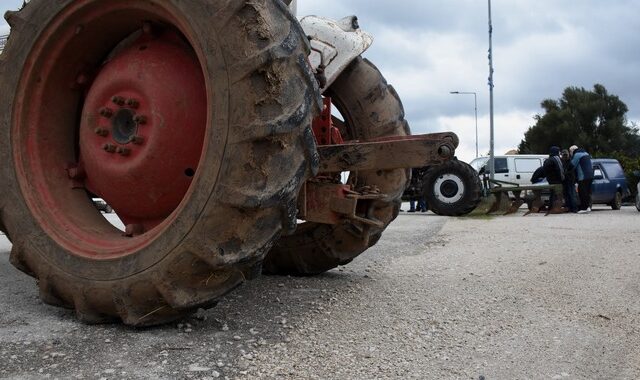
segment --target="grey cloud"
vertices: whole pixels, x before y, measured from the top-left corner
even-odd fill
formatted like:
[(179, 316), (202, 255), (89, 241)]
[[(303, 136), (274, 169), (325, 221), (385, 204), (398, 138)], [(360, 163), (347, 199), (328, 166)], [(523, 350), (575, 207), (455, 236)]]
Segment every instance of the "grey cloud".
[[(497, 116), (513, 112), (532, 115), (519, 125), (507, 127), (523, 130), (533, 123), (532, 116), (541, 111), (539, 105), (544, 98), (559, 98), (564, 87), (575, 86), (590, 88), (596, 83), (602, 83), (610, 92), (619, 96), (630, 107), (629, 120), (640, 121), (640, 76), (637, 71), (640, 66), (640, 2), (633, 0), (564, 0), (493, 0), (495, 78), (495, 108)], [(487, 2), (475, 0), (444, 0), (438, 1), (418, 0), (396, 1), (372, 0), (298, 0), (299, 17), (310, 13), (337, 19), (352, 14), (358, 14), (362, 28), (374, 34), (376, 42), (364, 55), (373, 61), (398, 91), (404, 103), (408, 121), (422, 131), (442, 129), (438, 121), (441, 117), (473, 116), (473, 97), (449, 95), (452, 90), (477, 91), (479, 118), (486, 118), (488, 113)], [(22, 0), (2, 1), (7, 8), (16, 8)], [(517, 140), (503, 145), (516, 145)], [(514, 135), (511, 130), (505, 136)]]
[[(640, 61), (640, 30), (639, 19), (640, 3), (632, 1), (557, 1), (499, 0), (493, 2), (496, 97), (497, 108), (537, 110), (541, 99), (559, 97), (563, 88), (570, 85), (590, 87), (595, 83), (602, 83), (629, 105), (631, 118), (638, 118), (638, 75), (634, 75)], [(475, 49), (457, 59), (467, 64), (466, 71), (475, 73), (476, 78), (471, 85), (477, 91), (487, 92), (486, 79), (488, 72), (486, 53), (488, 46), (486, 1), (405, 1), (401, 2), (352, 0), (315, 2), (300, 0), (299, 13), (321, 13), (326, 9), (331, 17), (343, 17), (344, 12), (358, 14), (363, 28), (370, 30), (379, 40), (385, 40), (384, 35), (394, 31), (403, 31), (410, 39), (412, 35), (463, 35)], [(375, 44), (367, 54), (384, 72), (404, 67), (427, 71), (433, 68), (430, 58), (415, 60), (416, 53), (432, 49), (428, 43), (406, 47), (407, 41), (396, 43)], [(562, 37), (567, 31), (575, 33), (577, 39), (564, 46), (557, 41), (553, 46), (544, 46), (544, 41)], [(424, 103), (444, 106), (432, 112), (455, 113), (447, 100), (422, 99)], [(525, 41), (538, 40), (540, 45), (528, 46)], [(425, 110), (420, 106), (407, 105), (407, 109)], [(431, 50), (432, 57), (442, 53)], [(456, 73), (451, 72), (450, 77), (455, 79)]]

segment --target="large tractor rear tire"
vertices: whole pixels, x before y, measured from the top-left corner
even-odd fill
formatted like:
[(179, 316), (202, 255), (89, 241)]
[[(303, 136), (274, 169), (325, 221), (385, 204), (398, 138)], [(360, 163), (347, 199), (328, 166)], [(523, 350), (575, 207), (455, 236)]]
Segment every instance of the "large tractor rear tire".
[[(321, 106), (318, 86), (307, 64), (308, 44), (301, 27), (280, 0), (259, 1), (159, 0), (33, 0), (20, 11), (6, 13), (13, 30), (0, 60), (0, 139), (5, 143), (0, 151), (0, 224), (12, 241), (11, 264), (37, 278), (41, 297), (45, 303), (74, 309), (82, 322), (97, 323), (118, 320), (137, 326), (159, 324), (179, 318), (197, 309), (214, 305), (220, 297), (260, 271), (262, 260), (282, 231), (296, 227), (296, 199), (302, 183), (317, 171), (317, 156), (310, 125)], [(128, 227), (123, 231), (113, 227), (92, 204), (88, 191), (108, 202)]]
[[(267, 256), (263, 267), (266, 274), (315, 275), (348, 263), (361, 253), (376, 243), (387, 226), (398, 214), (401, 196), (406, 186), (410, 174), (404, 169), (391, 170), (363, 171), (350, 173), (349, 182), (354, 184), (356, 188), (367, 186), (375, 186), (388, 197), (374, 202), (372, 216), (383, 222), (384, 226), (380, 228), (366, 227), (354, 221), (347, 221), (338, 225), (330, 225), (307, 222), (300, 224), (293, 235), (283, 236)], [(344, 119), (344, 123), (337, 123), (345, 140), (365, 140), (386, 136), (402, 136), (410, 134), (408, 125), (404, 118), (404, 111), (401, 101), (392, 86), (388, 85), (379, 70), (367, 59), (357, 58), (337, 80), (332, 84), (327, 93)]]

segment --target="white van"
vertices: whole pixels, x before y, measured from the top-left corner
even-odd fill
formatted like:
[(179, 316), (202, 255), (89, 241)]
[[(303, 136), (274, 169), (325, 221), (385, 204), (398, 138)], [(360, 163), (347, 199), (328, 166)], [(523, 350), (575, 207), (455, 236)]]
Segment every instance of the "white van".
[[(495, 175), (494, 176), (496, 180), (520, 184), (521, 185), (531, 185), (531, 179), (535, 170), (542, 166), (545, 159), (548, 158), (548, 155), (503, 155), (499, 156), (494, 156)], [(488, 171), (488, 163), (489, 157), (478, 157), (470, 162), (471, 166), (480, 173), (483, 168)]]

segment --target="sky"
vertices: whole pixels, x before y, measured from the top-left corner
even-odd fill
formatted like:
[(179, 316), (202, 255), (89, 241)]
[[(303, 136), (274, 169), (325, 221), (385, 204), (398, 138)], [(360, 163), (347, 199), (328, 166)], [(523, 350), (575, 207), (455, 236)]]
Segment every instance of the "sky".
[[(640, 0), (492, 0), (494, 78), (494, 112), (495, 154), (502, 154), (517, 147), (527, 129), (535, 123), (534, 116), (541, 113), (540, 102), (546, 98), (559, 99), (565, 87), (574, 86), (590, 89), (597, 83), (604, 85), (610, 93), (619, 96), (629, 107), (628, 121), (640, 123)], [(468, 162), (475, 157), (475, 123), (473, 95), (451, 95), (451, 91), (476, 92), (478, 104), (478, 141), (480, 156), (489, 152), (488, 19), (488, 3), (483, 0), (298, 0), (298, 16), (315, 15), (336, 19), (357, 14), (361, 28), (374, 35), (374, 44), (362, 55), (374, 63), (398, 92), (403, 102), (407, 119), (414, 134), (453, 131), (461, 138), (457, 152), (457, 157)], [(16, 9), (22, 0), (0, 0), (0, 10)], [(0, 33), (7, 30), (6, 22), (0, 20)]]

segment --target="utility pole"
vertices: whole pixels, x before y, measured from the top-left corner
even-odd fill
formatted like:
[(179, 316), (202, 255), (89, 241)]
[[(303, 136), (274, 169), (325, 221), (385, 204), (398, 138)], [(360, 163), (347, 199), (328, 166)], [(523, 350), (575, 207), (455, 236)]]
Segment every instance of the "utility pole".
[(494, 71), (493, 66), (492, 43), (492, 37), (493, 31), (491, 13), (491, 0), (488, 0), (488, 13), (489, 35), (489, 49), (488, 53), (489, 63), (489, 79), (490, 101), (490, 156), (489, 161), (490, 177), (491, 181), (495, 179), (494, 160), (494, 101), (493, 92), (494, 86), (493, 75)]

